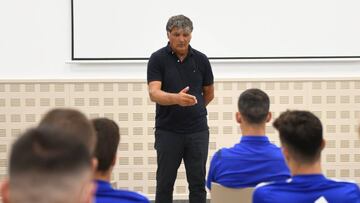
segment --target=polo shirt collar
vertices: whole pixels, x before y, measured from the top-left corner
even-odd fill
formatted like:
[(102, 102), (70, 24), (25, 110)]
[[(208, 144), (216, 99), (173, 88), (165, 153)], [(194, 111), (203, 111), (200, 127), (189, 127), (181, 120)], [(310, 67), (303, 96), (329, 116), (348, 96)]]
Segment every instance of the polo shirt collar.
[(98, 186), (97, 190), (100, 191), (105, 191), (112, 190), (112, 187), (110, 183), (106, 181), (100, 180), (96, 180), (96, 182)]
[(270, 142), (268, 137), (267, 136), (257, 135), (255, 136), (251, 135), (243, 135), (240, 140), (240, 142), (264, 142), (262, 143)]
[[(168, 42), (166, 47), (166, 51), (171, 54), (175, 54), (174, 53), (171, 48), (170, 45), (170, 43)], [(190, 56), (194, 54), (193, 47), (192, 49), (191, 45), (189, 45), (189, 50), (188, 55), (190, 55)]]
[(322, 174), (305, 174), (307, 175), (303, 174), (305, 175), (295, 175), (292, 177), (291, 178), (291, 182), (319, 182), (323, 180), (326, 180), (326, 177)]

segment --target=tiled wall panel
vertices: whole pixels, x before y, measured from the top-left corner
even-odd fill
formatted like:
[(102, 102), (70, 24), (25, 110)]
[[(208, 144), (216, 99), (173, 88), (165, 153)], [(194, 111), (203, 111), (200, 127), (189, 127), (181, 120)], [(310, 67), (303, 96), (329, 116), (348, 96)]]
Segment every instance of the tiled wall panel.
[[(153, 196), (155, 191), (156, 155), (154, 148), (154, 131), (155, 105), (148, 98), (146, 82), (116, 81), (50, 81), (44, 82), (15, 80), (17, 81), (0, 81), (0, 180), (6, 176), (8, 164), (8, 154), (12, 143), (16, 137), (26, 129), (37, 124), (45, 112), (54, 107), (71, 107), (83, 111), (89, 118), (102, 117), (107, 117), (116, 121), (120, 127), (121, 135), (117, 162), (112, 176), (113, 186), (134, 190)], [(212, 154), (222, 147), (228, 147), (239, 141), (241, 132), (235, 120), (235, 114), (239, 94), (247, 88), (261, 88), (269, 94), (271, 102), (272, 121), (283, 111), (287, 109), (305, 109), (314, 112), (323, 122), (325, 137), (327, 144), (322, 156), (324, 173), (331, 177), (343, 179), (352, 179), (360, 184), (360, 144), (357, 132), (360, 116), (360, 80), (337, 79), (339, 80), (270, 81), (248, 81), (236, 80), (216, 81), (215, 86), (215, 99), (208, 107), (208, 116), (211, 135), (209, 147), (209, 161)], [(188, 193), (184, 166), (181, 164), (174, 189), (175, 197)], [(267, 133), (273, 143), (279, 144), (279, 140), (276, 132), (272, 126), (267, 124)]]

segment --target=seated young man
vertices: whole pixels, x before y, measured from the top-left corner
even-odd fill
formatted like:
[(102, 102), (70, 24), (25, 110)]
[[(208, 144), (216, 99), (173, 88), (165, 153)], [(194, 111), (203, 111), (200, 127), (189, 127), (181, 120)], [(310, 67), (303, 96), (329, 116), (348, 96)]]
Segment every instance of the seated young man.
[(41, 128), (29, 130), (24, 135), (20, 136), (12, 146), (9, 163), (9, 178), (3, 182), (1, 190), (2, 201), (6, 203), (92, 203), (95, 187), (91, 162), (91, 156), (88, 150), (81, 140), (75, 136), (66, 134), (60, 130), (49, 127), (43, 126)]
[(233, 188), (252, 187), (256, 186), (258, 183), (268, 181), (283, 180), (290, 177), (290, 173), (283, 156), (280, 148), (271, 143), (265, 133), (266, 123), (271, 120), (271, 114), (269, 111), (270, 102), (267, 94), (259, 89), (248, 89), (241, 94), (238, 101), (238, 111), (236, 114), (236, 119), (240, 126), (242, 134), (241, 141), (230, 148), (224, 148), (215, 153), (211, 162), (207, 182), (207, 187), (211, 190), (211, 182), (215, 182), (225, 186)]
[[(39, 124), (39, 127), (45, 126), (58, 129), (72, 136), (74, 136), (85, 144), (89, 150), (91, 156), (94, 152), (96, 144), (96, 140), (95, 131), (91, 123), (83, 113), (78, 110), (69, 108), (54, 108), (47, 112), (41, 120)], [(91, 161), (96, 162), (96, 159)], [(94, 166), (96, 163), (93, 163)]]
[(115, 203), (119, 202), (124, 203), (149, 203), (149, 200), (145, 197), (135, 192), (124, 190), (117, 190), (112, 188), (110, 183), (111, 175), (114, 166), (116, 161), (116, 154), (120, 138), (119, 128), (115, 122), (111, 120), (104, 118), (99, 118), (92, 120), (92, 122), (95, 128), (97, 139), (97, 144), (95, 150), (95, 155), (98, 160), (98, 164), (97, 169), (95, 173), (96, 182), (98, 187), (96, 193), (96, 203)]
[(315, 115), (307, 111), (286, 111), (273, 123), (274, 127), (279, 131), (282, 148), (286, 160), (292, 174), (292, 178), (288, 180), (266, 184), (261, 184), (254, 190), (253, 199), (253, 203), (290, 203), (305, 203), (309, 202), (322, 203), (356, 203), (360, 202), (360, 192), (358, 186), (353, 183), (342, 181), (328, 179), (322, 173), (320, 156), (325, 144), (323, 137), (323, 131), (321, 122)]

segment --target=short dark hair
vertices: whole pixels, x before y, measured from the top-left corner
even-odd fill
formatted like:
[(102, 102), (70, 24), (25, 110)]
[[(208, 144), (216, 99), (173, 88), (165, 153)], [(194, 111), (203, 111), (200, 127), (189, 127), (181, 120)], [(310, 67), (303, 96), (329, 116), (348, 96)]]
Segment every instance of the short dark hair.
[(30, 129), (15, 142), (12, 147), (10, 158), (9, 174), (10, 176), (24, 173), (36, 172), (43, 173), (65, 173), (78, 169), (86, 168), (91, 166), (91, 160), (89, 152), (82, 142), (76, 138), (72, 139), (69, 139), (68, 135), (56, 129), (50, 128), (42, 127), (35, 129)]
[(292, 111), (288, 110), (289, 111), (284, 112), (274, 121), (273, 126), (279, 131), (280, 139), (281, 143), (289, 148), (289, 151), (293, 153), (294, 158), (299, 161), (307, 163), (311, 163), (319, 159), (321, 154), (323, 138), (323, 130), (321, 122), (314, 114), (308, 111), (300, 111), (296, 110)]
[(89, 151), (83, 143), (75, 137), (72, 139), (62, 131), (52, 128), (41, 127), (36, 129), (30, 129), (17, 139), (13, 145), (10, 153), (9, 168), (9, 181), (10, 201), (13, 202), (43, 203), (48, 202), (67, 202), (74, 201), (74, 198), (83, 193), (83, 187), (85, 183), (91, 179), (91, 156)]
[(109, 170), (114, 159), (116, 155), (116, 153), (120, 139), (120, 134), (118, 125), (112, 120), (105, 118), (97, 118), (92, 120), (96, 133), (97, 139), (97, 144), (95, 150), (95, 155), (98, 160), (97, 172), (98, 171), (105, 172)]
[(238, 109), (239, 111), (246, 121), (252, 124), (260, 124), (266, 121), (267, 116), (269, 112), (270, 103), (270, 99), (266, 93), (259, 89), (254, 88), (252, 89), (248, 89), (243, 92), (240, 96), (238, 100)]
[(93, 154), (95, 147), (96, 143), (96, 139), (94, 127), (84, 114), (79, 111), (74, 109), (64, 108), (57, 108), (51, 110), (44, 116), (40, 122), (39, 126), (45, 126), (50, 127), (57, 128), (63, 131), (67, 134), (75, 136), (79, 138), (88, 148), (91, 154)]

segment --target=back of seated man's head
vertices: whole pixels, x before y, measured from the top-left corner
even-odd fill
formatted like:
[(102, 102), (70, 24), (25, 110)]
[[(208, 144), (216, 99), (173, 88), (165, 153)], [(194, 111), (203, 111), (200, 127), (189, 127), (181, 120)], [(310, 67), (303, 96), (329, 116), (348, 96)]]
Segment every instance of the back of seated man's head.
[(62, 203), (69, 203), (90, 202), (94, 188), (92, 181), (91, 158), (89, 151), (79, 139), (70, 139), (69, 135), (55, 129), (42, 127), (37, 129), (32, 129), (28, 131), (23, 135), (13, 144), (10, 155), (9, 166), (9, 180), (5, 181), (2, 190), (2, 194), (4, 203), (47, 203), (51, 202)]
[(64, 132), (78, 137), (89, 149), (91, 154), (93, 154), (96, 144), (96, 140), (95, 131), (91, 123), (84, 114), (77, 110), (73, 109), (62, 108), (58, 108), (49, 111), (42, 119), (39, 126), (48, 126), (61, 129)]
[(240, 96), (238, 102), (238, 109), (241, 114), (241, 116), (247, 123), (256, 125), (257, 124), (262, 124), (266, 122), (269, 114), (270, 100), (267, 94), (261, 90), (257, 89), (253, 88), (255, 89), (248, 89), (243, 92)]
[(281, 144), (286, 148), (287, 148), (290, 154), (295, 161), (301, 163), (312, 164), (320, 159), (321, 151), (324, 146), (323, 135), (323, 131), (321, 122), (313, 113), (306, 111), (286, 111), (279, 116), (274, 122), (273, 125), (279, 132)]
[(109, 119), (105, 118), (99, 118), (91, 120), (95, 129), (97, 138), (97, 144), (95, 150), (95, 155), (98, 160), (97, 172), (103, 173), (107, 173), (113, 166), (115, 162), (116, 158), (116, 154), (120, 138), (119, 128), (117, 124), (113, 121)]

